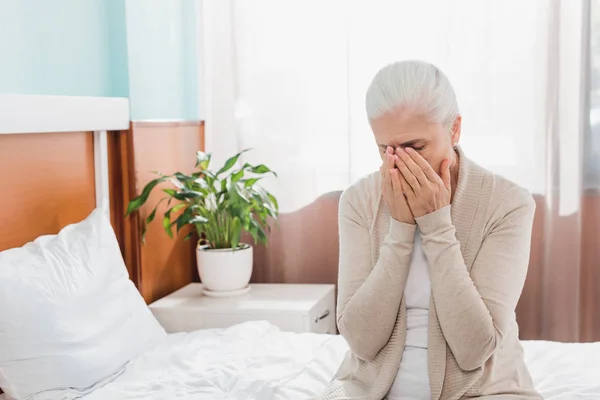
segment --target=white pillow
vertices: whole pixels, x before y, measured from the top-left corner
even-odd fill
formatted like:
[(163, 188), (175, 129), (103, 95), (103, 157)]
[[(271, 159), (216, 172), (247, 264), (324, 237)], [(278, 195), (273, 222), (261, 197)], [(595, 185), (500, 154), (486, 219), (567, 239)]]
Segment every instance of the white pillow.
[(84, 389), (116, 373), (130, 360), (156, 345), (166, 337), (166, 333), (153, 316), (134, 285), (130, 280), (109, 220), (98, 208), (82, 222), (65, 227), (58, 235), (43, 236), (22, 247), (0, 252), (0, 385), (9, 396), (19, 399), (42, 391), (64, 388)]

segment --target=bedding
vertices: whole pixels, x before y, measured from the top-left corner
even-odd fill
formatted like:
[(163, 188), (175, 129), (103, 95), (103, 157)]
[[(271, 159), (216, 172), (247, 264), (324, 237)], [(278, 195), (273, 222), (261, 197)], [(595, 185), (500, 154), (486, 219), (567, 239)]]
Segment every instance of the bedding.
[(136, 288), (129, 279), (114, 232), (104, 210), (96, 209), (84, 221), (64, 227), (57, 235), (43, 236), (21, 247), (0, 252), (0, 355), (0, 385), (9, 396), (21, 399), (42, 391), (65, 387), (84, 388), (110, 379), (130, 360), (163, 342), (167, 335), (151, 313)]
[[(341, 336), (286, 333), (265, 322), (249, 322), (226, 329), (204, 330), (188, 333), (171, 334), (158, 346), (133, 360), (108, 381), (99, 383), (84, 390), (67, 389), (44, 392), (34, 397), (35, 400), (71, 400), (79, 398), (86, 400), (175, 399), (291, 400), (308, 398), (320, 392), (335, 372), (348, 348)], [(537, 388), (547, 400), (600, 399), (600, 343), (574, 344), (537, 341), (524, 341), (527, 362)]]

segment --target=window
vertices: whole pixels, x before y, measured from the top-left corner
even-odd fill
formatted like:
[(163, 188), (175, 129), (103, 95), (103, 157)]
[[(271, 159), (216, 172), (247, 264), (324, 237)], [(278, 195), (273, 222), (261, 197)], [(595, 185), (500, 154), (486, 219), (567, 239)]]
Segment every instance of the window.
[(584, 188), (588, 189), (592, 188), (596, 189), (600, 188), (600, 0), (593, 0), (591, 6), (591, 11), (590, 16), (591, 20), (590, 45), (590, 97), (589, 101), (590, 107), (590, 129), (586, 132), (586, 136), (584, 140)]

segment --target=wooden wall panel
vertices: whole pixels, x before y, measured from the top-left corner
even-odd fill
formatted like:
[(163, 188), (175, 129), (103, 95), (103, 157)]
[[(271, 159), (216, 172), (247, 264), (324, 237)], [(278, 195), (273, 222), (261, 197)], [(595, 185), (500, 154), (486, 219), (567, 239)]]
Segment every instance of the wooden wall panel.
[[(141, 243), (141, 235), (142, 223), (152, 210), (154, 205), (165, 194), (156, 190), (139, 213), (129, 218), (129, 244), (126, 258), (129, 262), (139, 289), (145, 300), (149, 303), (162, 297), (197, 279), (197, 273), (195, 261), (195, 244), (193, 240), (183, 241), (185, 233), (170, 239), (162, 229), (162, 217), (165, 207), (159, 208), (155, 221), (148, 227), (145, 245)], [(128, 167), (133, 177), (128, 184), (129, 190), (124, 199), (126, 201), (141, 193), (145, 184), (156, 177), (151, 171), (160, 171), (168, 174), (180, 171), (185, 173), (194, 170), (196, 151), (203, 149), (204, 143), (203, 123), (199, 122), (134, 122), (126, 139)], [(161, 187), (167, 187), (167, 182)]]
[(136, 248), (132, 241), (132, 226), (131, 219), (124, 217), (128, 201), (134, 196), (134, 188), (131, 181), (134, 176), (133, 163), (128, 160), (132, 149), (131, 140), (131, 136), (127, 130), (125, 131), (118, 131), (108, 132), (107, 138), (108, 146), (109, 188), (111, 220), (123, 257), (129, 273), (130, 279), (137, 284), (138, 278), (137, 261), (132, 258), (139, 253), (136, 251), (126, 251)]
[(38, 133), (11, 135), (0, 135), (0, 187), (2, 191), (0, 198), (0, 251), (8, 248), (19, 247), (43, 234), (55, 234), (66, 225), (84, 220), (95, 207), (95, 193), (93, 136), (91, 132), (73, 132), (69, 133)]

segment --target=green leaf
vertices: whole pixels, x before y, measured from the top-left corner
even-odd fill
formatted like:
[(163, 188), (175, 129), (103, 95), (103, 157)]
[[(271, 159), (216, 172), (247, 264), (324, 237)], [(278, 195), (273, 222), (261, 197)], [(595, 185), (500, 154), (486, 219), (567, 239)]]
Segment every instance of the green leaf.
[(247, 189), (248, 188), (252, 187), (255, 183), (261, 179), (262, 179), (262, 177), (258, 177), (256, 178), (250, 178), (244, 181), (244, 185)]
[(266, 219), (267, 216), (271, 216), (273, 218), (277, 218), (277, 211), (269, 204), (265, 203), (264, 205), (263, 203), (264, 210), (265, 212), (261, 215)]
[(239, 181), (243, 176), (244, 175), (244, 171), (245, 170), (241, 169), (236, 172), (232, 174), (231, 179), (232, 182), (235, 183)]
[(265, 243), (267, 240), (267, 236), (262, 227), (255, 220), (251, 220), (249, 231), (249, 232), (252, 236), (255, 242), (260, 243)]
[(216, 176), (208, 171), (205, 171), (204, 178), (204, 179), (207, 184), (208, 188), (212, 189), (213, 188), (216, 177)]
[(191, 232), (187, 234), (184, 238), (184, 241), (188, 241), (196, 232), (192, 230)]
[(175, 197), (178, 192), (174, 189), (166, 188), (162, 190), (164, 192), (170, 196), (173, 197)]
[(261, 164), (251, 168), (250, 170), (252, 173), (261, 174), (271, 173), (275, 176), (277, 177), (277, 174), (273, 171), (263, 164)]
[(176, 212), (185, 207), (188, 207), (188, 204), (184, 203), (182, 203), (175, 205), (171, 210), (171, 212)]
[(140, 195), (129, 202), (126, 214), (126, 216), (139, 209), (143, 205), (144, 205), (148, 198), (152, 190), (160, 183), (165, 181), (168, 177), (162, 176), (159, 178), (157, 178), (149, 182), (143, 189)]
[(240, 152), (227, 160), (222, 168), (217, 172), (216, 176), (220, 175), (222, 173), (226, 172), (234, 166), (241, 155), (242, 154), (248, 151), (250, 149), (245, 149)]
[(194, 178), (192, 189), (199, 190), (204, 190), (209, 189), (209, 186), (206, 180), (202, 177), (195, 177), (195, 180)]
[(155, 217), (157, 209), (158, 206), (156, 206), (148, 217), (147, 217), (146, 221), (146, 225), (147, 225), (152, 222), (152, 221)]
[(173, 238), (173, 232), (171, 227), (170, 212), (172, 210), (168, 210), (165, 214), (163, 220), (163, 227), (166, 232), (170, 238)]
[(188, 208), (188, 209), (177, 218), (175, 222), (177, 227), (177, 231), (179, 234), (180, 229), (181, 229), (186, 225), (193, 215), (192, 210)]
[(188, 223), (191, 224), (199, 224), (208, 222), (208, 219), (204, 217), (200, 216), (194, 216), (194, 217), (190, 219)]
[(201, 216), (195, 216), (194, 212), (200, 207), (197, 205), (191, 205), (170, 225), (177, 224), (177, 233), (186, 225), (188, 224), (192, 224), (209, 221), (207, 219)]
[(271, 193), (267, 192), (267, 195), (271, 202), (274, 206), (276, 211), (278, 212), (279, 208), (278, 203), (276, 199)]
[(159, 206), (163, 201), (167, 199), (167, 197), (163, 197), (157, 204), (151, 213), (146, 219), (144, 226), (143, 226), (141, 239), (143, 244), (145, 244), (145, 239), (147, 231), (147, 227), (153, 220), (155, 218), (156, 212)]
[(203, 193), (195, 191), (186, 189), (182, 189), (182, 190), (178, 192), (173, 196), (178, 200), (183, 200), (192, 199), (196, 198), (203, 197)]
[(239, 218), (238, 217), (234, 217), (231, 222), (230, 231), (231, 229), (231, 246), (234, 250), (238, 247), (241, 235), (241, 222)]
[(186, 182), (192, 180), (194, 180), (194, 177), (190, 176), (188, 176), (180, 172), (176, 172), (173, 176), (180, 181), (185, 183)]
[(208, 168), (211, 158), (211, 153), (207, 153), (200, 151), (198, 151), (196, 157), (196, 162), (195, 166), (201, 170), (205, 170)]
[(163, 197), (156, 205), (153, 210), (148, 217), (147, 217), (145, 222), (146, 224), (147, 225), (151, 223), (155, 217), (158, 206), (165, 200), (167, 199), (167, 197)]
[(230, 187), (229, 194), (230, 192), (231, 199), (234, 203), (237, 201), (242, 200), (247, 203), (250, 203), (250, 201), (245, 194), (240, 191), (240, 187), (236, 184), (232, 184)]

